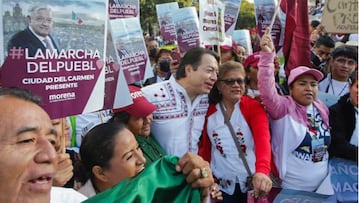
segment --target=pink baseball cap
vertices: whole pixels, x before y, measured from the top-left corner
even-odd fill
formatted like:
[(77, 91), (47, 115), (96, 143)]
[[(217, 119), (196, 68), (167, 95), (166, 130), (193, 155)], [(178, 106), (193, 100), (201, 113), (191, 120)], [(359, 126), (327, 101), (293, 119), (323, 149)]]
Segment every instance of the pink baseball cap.
[(230, 47), (230, 44), (225, 44), (220, 46), (221, 49), (227, 51), (231, 50), (235, 52), (236, 54), (238, 51), (238, 50), (236, 42), (235, 42), (233, 39)]
[(130, 115), (135, 116), (141, 118), (143, 118), (154, 112), (157, 108), (155, 105), (148, 101), (139, 87), (135, 86), (129, 86), (130, 95), (131, 95), (133, 102), (133, 103), (127, 106), (121, 108), (113, 109), (114, 114), (115, 113), (125, 111), (129, 113)]
[(309, 68), (305, 66), (299, 66), (291, 70), (288, 79), (288, 85), (289, 85), (295, 81), (298, 77), (305, 74), (309, 74), (314, 76), (317, 81), (319, 81), (323, 78), (323, 74), (319, 71), (315, 69)]

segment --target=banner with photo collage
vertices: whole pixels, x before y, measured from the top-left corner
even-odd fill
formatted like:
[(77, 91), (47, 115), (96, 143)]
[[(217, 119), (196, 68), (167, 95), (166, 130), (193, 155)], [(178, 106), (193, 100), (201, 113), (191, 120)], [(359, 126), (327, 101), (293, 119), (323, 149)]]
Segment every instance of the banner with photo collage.
[[(107, 3), (100, 0), (79, 1), (71, 0), (62, 1), (58, 0), (30, 2), (26, 0), (14, 1), (2, 1), (2, 21), (4, 60), (1, 69), (1, 80), (4, 87), (15, 86), (28, 89), (42, 97), (42, 105), (52, 119), (95, 111), (103, 107), (105, 71), (104, 66), (104, 58), (105, 46), (104, 42), (106, 30), (106, 9)], [(46, 26), (39, 27), (39, 23)]]

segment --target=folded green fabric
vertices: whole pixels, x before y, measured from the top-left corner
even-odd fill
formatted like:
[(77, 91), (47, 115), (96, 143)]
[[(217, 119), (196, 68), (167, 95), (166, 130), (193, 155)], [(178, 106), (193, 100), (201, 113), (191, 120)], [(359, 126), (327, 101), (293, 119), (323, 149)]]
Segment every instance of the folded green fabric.
[(183, 203), (189, 202), (194, 203), (200, 203), (200, 189), (195, 189), (190, 186), (192, 185), (187, 184), (185, 177), (182, 173), (176, 172), (175, 167), (179, 159), (178, 157), (168, 155), (156, 161), (152, 164), (136, 177), (127, 179), (112, 188), (102, 192), (83, 202), (86, 203), (113, 203), (117, 202), (126, 203)]

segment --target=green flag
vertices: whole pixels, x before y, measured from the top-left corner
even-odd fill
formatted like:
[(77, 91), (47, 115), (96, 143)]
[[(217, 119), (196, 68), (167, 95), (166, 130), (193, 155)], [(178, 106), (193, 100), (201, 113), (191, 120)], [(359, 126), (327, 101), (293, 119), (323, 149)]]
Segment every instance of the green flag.
[(194, 189), (186, 182), (185, 177), (182, 173), (176, 172), (175, 166), (179, 159), (174, 156), (164, 156), (164, 157), (156, 161), (134, 178), (130, 178), (123, 181), (119, 184), (110, 189), (104, 191), (89, 199), (84, 201), (84, 203), (134, 203), (132, 202), (141, 203), (185, 203), (189, 202), (194, 203), (200, 203), (201, 193), (200, 189)]

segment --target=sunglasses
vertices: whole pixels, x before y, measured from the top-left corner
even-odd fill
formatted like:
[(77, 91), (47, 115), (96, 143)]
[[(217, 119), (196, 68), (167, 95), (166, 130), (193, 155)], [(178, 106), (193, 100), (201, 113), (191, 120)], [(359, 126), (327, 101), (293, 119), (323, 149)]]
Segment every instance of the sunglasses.
[(234, 85), (236, 81), (239, 85), (243, 85), (245, 84), (245, 80), (241, 78), (236, 78), (238, 79), (228, 79), (218, 80), (222, 82), (223, 82), (227, 85)]

